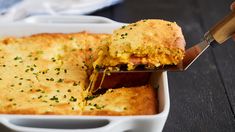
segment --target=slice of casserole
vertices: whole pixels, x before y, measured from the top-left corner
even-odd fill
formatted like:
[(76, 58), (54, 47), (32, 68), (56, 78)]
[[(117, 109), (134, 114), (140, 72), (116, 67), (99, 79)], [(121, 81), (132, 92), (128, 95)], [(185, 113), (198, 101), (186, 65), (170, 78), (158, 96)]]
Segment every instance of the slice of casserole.
[(182, 60), (184, 56), (185, 46), (185, 41), (180, 27), (176, 24), (168, 21), (154, 19), (142, 20), (135, 23), (130, 24), (114, 31), (111, 37), (110, 44), (106, 50), (105, 56), (109, 57), (103, 57), (101, 65), (108, 66), (116, 66), (122, 64), (128, 65), (128, 70), (134, 69), (136, 65), (144, 64), (148, 68), (152, 68), (167, 65), (175, 65), (179, 64)]
[(85, 99), (87, 100), (87, 104), (84, 109), (83, 114), (84, 115), (147, 115), (156, 114), (158, 111), (157, 91), (152, 86), (148, 85), (143, 85), (145, 86), (133, 87), (125, 87), (114, 89), (110, 89), (105, 92), (105, 93), (98, 96), (87, 96)]

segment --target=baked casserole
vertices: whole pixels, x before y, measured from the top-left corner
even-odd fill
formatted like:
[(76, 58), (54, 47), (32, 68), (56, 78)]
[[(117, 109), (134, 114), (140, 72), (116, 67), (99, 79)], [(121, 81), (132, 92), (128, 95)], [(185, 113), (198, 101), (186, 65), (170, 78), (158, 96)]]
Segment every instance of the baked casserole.
[[(164, 65), (170, 65), (179, 63), (183, 58), (185, 43), (180, 29), (176, 24), (160, 20), (144, 20), (133, 24), (123, 27), (112, 34), (93, 34), (85, 32), (70, 34), (39, 34), (21, 38), (11, 37), (4, 38), (0, 40), (0, 88), (1, 92), (0, 97), (0, 113), (11, 114), (50, 114), (73, 115), (142, 115), (155, 114), (158, 112), (157, 103), (156, 89), (148, 84), (132, 87), (122, 87), (114, 89), (110, 88), (103, 93), (96, 95), (92, 95), (87, 89), (90, 84), (90, 77), (98, 67), (105, 67), (116, 66), (120, 64), (127, 64), (130, 71), (136, 65), (141, 64), (145, 64), (149, 67), (156, 67)], [(118, 35), (128, 32), (127, 36), (124, 34), (125, 41)]]

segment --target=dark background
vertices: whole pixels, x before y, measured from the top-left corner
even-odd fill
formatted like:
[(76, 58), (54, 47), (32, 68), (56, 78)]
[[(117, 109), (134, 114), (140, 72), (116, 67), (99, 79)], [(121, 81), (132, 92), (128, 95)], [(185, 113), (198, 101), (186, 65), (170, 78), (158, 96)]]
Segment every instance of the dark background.
[[(190, 69), (184, 72), (172, 72), (168, 73), (171, 104), (170, 113), (163, 132), (224, 132), (235, 132), (235, 113), (234, 115), (235, 107), (235, 42), (228, 40), (225, 44), (214, 47), (210, 47), (190, 68)], [(102, 16), (121, 22), (129, 23), (144, 19), (152, 18), (157, 19), (163, 19), (177, 22), (182, 27), (188, 47), (192, 46), (201, 40), (205, 32), (209, 30), (212, 25), (214, 24), (224, 16), (229, 13), (232, 0), (125, 0), (123, 3), (110, 7), (94, 13), (92, 15)], [(0, 0), (0, 9), (5, 8), (20, 0)]]

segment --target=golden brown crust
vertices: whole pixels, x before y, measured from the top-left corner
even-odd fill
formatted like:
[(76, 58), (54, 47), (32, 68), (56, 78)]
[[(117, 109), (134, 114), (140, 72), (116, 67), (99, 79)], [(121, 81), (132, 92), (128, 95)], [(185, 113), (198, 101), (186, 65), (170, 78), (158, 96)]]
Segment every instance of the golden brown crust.
[(100, 39), (108, 36), (104, 34), (92, 35), (85, 32), (81, 33), (67, 34), (40, 34), (19, 38), (9, 37), (0, 41), (0, 81), (1, 83), (0, 88), (1, 92), (0, 97), (0, 113), (36, 114), (80, 114), (82, 109), (82, 104), (78, 104), (83, 101), (83, 90), (87, 83), (87, 75), (86, 70), (89, 66), (84, 61), (89, 50), (88, 42), (92, 41), (93, 43), (99, 44)]
[(146, 86), (132, 87), (124, 88), (110, 89), (104, 94), (97, 97), (91, 100), (88, 100), (87, 104), (88, 104), (83, 112), (83, 115), (149, 115), (158, 113), (158, 108), (157, 97), (155, 89), (153, 88), (149, 85), (144, 85)]

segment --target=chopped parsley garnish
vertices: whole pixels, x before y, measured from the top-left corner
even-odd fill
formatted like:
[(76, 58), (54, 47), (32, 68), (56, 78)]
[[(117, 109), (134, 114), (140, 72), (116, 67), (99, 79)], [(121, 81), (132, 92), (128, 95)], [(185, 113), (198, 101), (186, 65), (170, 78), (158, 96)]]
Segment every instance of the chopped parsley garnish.
[(92, 95), (85, 97), (85, 100), (91, 100), (99, 96), (100, 95)]
[(105, 107), (104, 105), (102, 106), (100, 106), (96, 104), (94, 104), (94, 107), (96, 107), (96, 109), (101, 109)]
[(54, 63), (56, 60), (54, 57), (50, 59), (53, 61)]
[(63, 79), (60, 78), (57, 82), (59, 83), (63, 82)]
[(42, 96), (41, 94), (38, 98), (38, 99), (42, 98)]
[(16, 60), (22, 60), (22, 58), (17, 56), (13, 59)]
[(58, 97), (54, 96), (51, 98), (49, 99), (52, 100), (56, 100), (54, 101), (58, 100)]
[(73, 86), (77, 86), (79, 84), (75, 82), (74, 81)]
[(76, 98), (72, 96), (71, 96), (69, 100), (72, 102), (76, 102), (77, 100), (77, 98)]
[(60, 71), (60, 68), (55, 68), (56, 71)]
[(52, 78), (50, 78), (50, 81), (54, 81), (54, 79)]
[(37, 89), (36, 92), (40, 92), (41, 90), (42, 89)]

